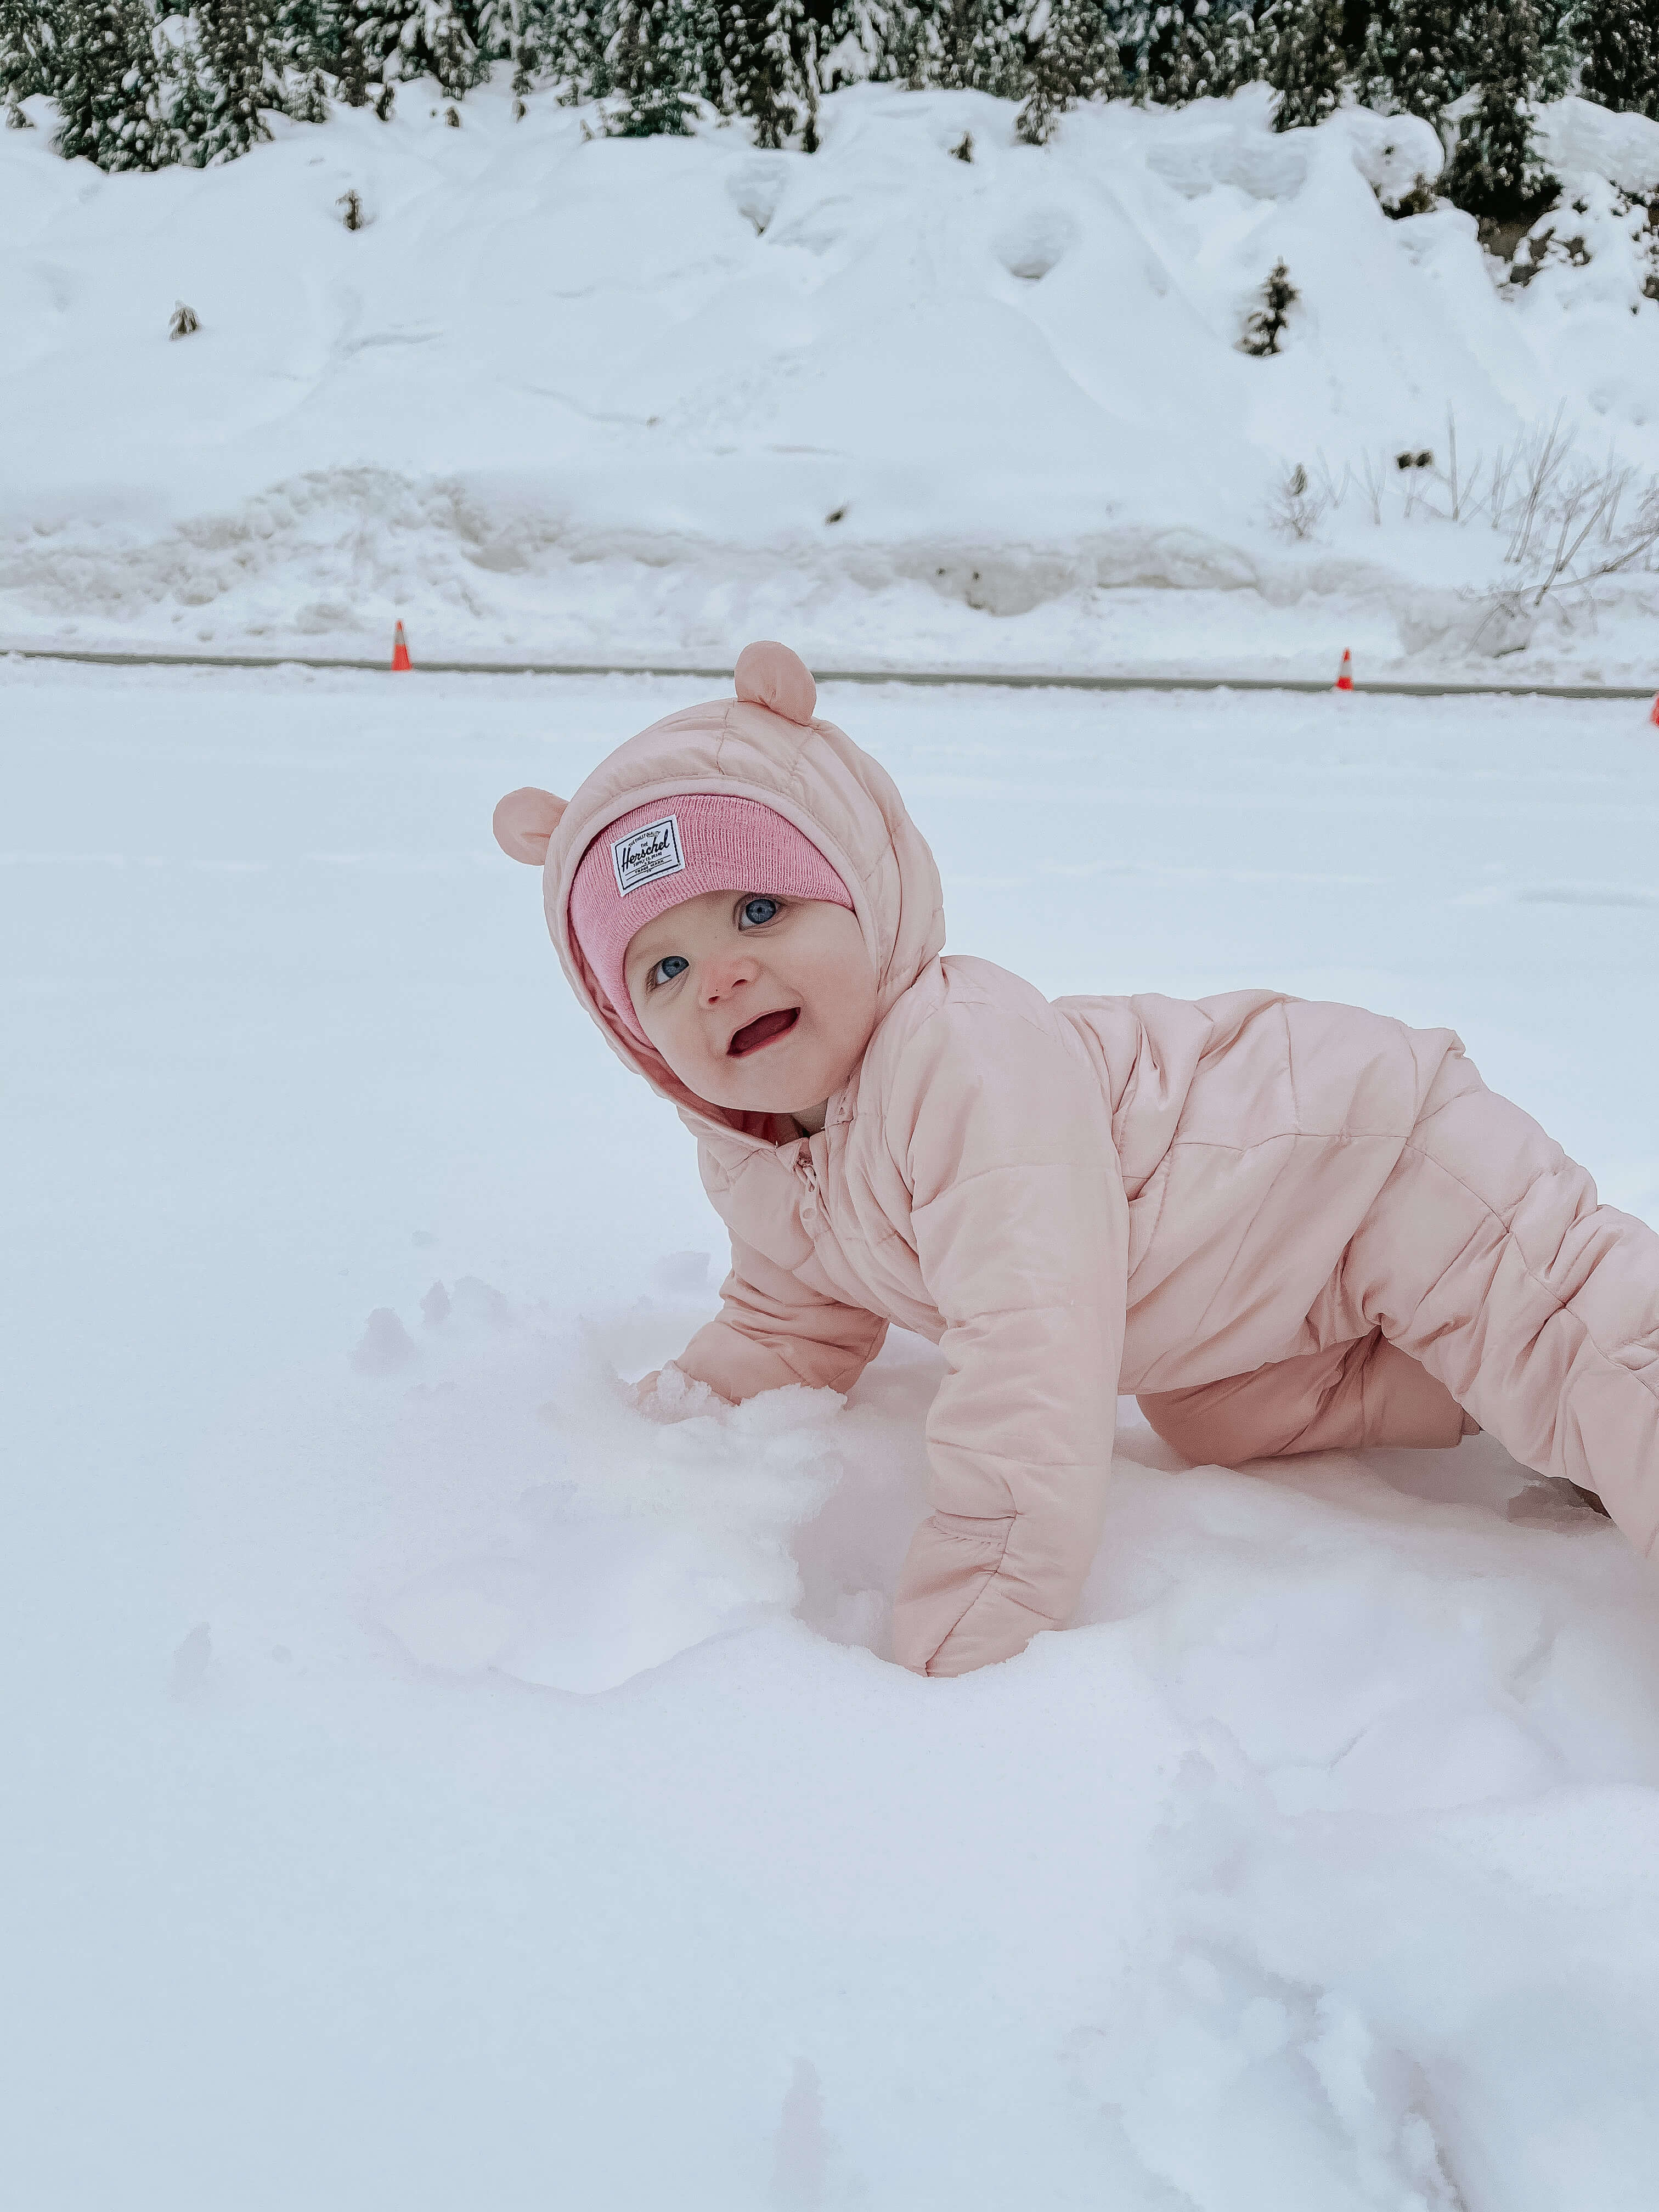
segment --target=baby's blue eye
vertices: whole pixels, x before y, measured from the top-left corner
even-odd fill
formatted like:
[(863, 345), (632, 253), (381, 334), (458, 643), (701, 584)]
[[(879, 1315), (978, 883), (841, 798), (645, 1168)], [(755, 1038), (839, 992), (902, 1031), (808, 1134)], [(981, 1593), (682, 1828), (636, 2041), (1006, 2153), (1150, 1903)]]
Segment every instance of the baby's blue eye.
[(653, 965), (647, 979), (649, 985), (655, 986), (671, 981), (685, 970), (690, 963), (682, 956), (666, 956)]
[(749, 900), (743, 905), (739, 920), (739, 927), (751, 927), (763, 926), (775, 918), (779, 910), (780, 902), (770, 897), (758, 896)]

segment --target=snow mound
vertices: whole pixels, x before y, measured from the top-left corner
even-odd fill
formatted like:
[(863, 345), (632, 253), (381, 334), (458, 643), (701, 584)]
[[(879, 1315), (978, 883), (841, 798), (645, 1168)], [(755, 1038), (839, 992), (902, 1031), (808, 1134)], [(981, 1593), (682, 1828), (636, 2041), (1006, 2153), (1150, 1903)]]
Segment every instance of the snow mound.
[[(3, 135), (0, 396), (28, 430), (0, 503), (0, 622), (14, 641), (379, 652), (398, 614), (429, 657), (726, 658), (757, 630), (780, 629), (822, 659), (1016, 666), (1300, 665), (1338, 635), (1379, 662), (1639, 659), (1631, 627), (1659, 611), (1650, 576), (1610, 588), (1594, 634), (1581, 607), (1506, 628), (1468, 618), (1459, 591), (1503, 581), (1506, 533), (1473, 501), (1395, 470), (1402, 452), (1492, 472), (1559, 409), (1584, 447), (1659, 472), (1659, 238), (1648, 213), (1659, 172), (1659, 125), (1565, 100), (1543, 122), (1564, 195), (1509, 265), (1483, 252), (1472, 220), (1447, 207), (1402, 215), (1438, 154), (1426, 125), (1350, 109), (1314, 130), (1274, 134), (1265, 87), (1170, 112), (1102, 106), (1073, 112), (1046, 149), (1015, 142), (1012, 106), (975, 94), (854, 87), (825, 103), (821, 153), (757, 153), (734, 125), (677, 140), (586, 140), (581, 116), (542, 97), (518, 124), (504, 84), (469, 99), (461, 131), (414, 95), (383, 125), (368, 110), (296, 126), (226, 168), (109, 177), (52, 155), (41, 131)], [(1282, 259), (1299, 294), (1279, 354), (1251, 360), (1237, 343), (1268, 271)], [(1298, 465), (1312, 475), (1317, 512), (1302, 535), (1284, 527), (1282, 484)], [(370, 219), (348, 234), (337, 204), (356, 190)], [(201, 319), (188, 339), (167, 336), (178, 298)]]

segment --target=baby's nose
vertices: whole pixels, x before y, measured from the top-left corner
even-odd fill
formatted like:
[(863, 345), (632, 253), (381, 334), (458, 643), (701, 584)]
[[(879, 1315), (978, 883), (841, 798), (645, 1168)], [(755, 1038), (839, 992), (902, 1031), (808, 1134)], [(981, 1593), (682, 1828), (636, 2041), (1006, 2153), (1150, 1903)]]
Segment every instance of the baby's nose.
[(757, 963), (749, 956), (728, 957), (708, 963), (704, 972), (703, 998), (705, 1003), (713, 1005), (727, 997), (736, 989), (754, 981), (757, 973)]

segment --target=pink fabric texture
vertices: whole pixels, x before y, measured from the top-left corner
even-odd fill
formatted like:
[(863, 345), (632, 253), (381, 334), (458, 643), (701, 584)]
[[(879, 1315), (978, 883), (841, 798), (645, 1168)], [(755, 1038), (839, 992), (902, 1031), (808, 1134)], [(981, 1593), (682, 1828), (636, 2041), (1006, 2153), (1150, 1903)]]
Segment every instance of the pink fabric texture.
[(759, 801), (714, 793), (674, 795), (635, 809), (612, 822), (591, 842), (576, 872), (569, 899), (569, 928), (624, 1026), (637, 1042), (645, 1042), (623, 978), (627, 947), (639, 930), (676, 906), (709, 891), (745, 892), (854, 906), (851, 896), (839, 874), (796, 826)]
[(1195, 1463), (1238, 1464), (1251, 1459), (1382, 1445), (1446, 1449), (1456, 1445), (1472, 1424), (1449, 1390), (1377, 1330), (1364, 1338), (1184, 1390), (1140, 1395), (1139, 1407), (1154, 1431)]
[[(993, 963), (943, 953), (944, 919), (934, 861), (884, 771), (831, 723), (782, 714), (755, 696), (688, 708), (626, 742), (589, 776), (550, 835), (543, 882), (549, 922), (571, 982), (611, 1047), (673, 1104), (696, 1139), (703, 1184), (732, 1235), (720, 1314), (696, 1334), (678, 1364), (732, 1401), (792, 1383), (848, 1391), (896, 1323), (938, 1342), (945, 1358), (927, 1425), (931, 1511), (915, 1535), (895, 1594), (893, 1655), (918, 1672), (951, 1675), (1006, 1657), (1070, 1618), (1101, 1535), (1120, 1390), (1145, 1395), (1152, 1422), (1197, 1456), (1389, 1441), (1450, 1444), (1467, 1411), (1524, 1464), (1596, 1492), (1641, 1551), (1659, 1537), (1659, 1236), (1599, 1200), (1593, 1182), (1522, 1110), (1487, 1090), (1449, 1030), (1421, 1030), (1356, 1008), (1246, 990), (1190, 1003), (1153, 994), (1049, 1000)], [(679, 789), (719, 790), (774, 807), (830, 860), (849, 890), (878, 981), (878, 1022), (862, 1060), (811, 1138), (699, 1101), (615, 1015), (568, 926), (571, 884), (599, 833)], [(773, 695), (795, 704), (811, 679), (777, 663)]]

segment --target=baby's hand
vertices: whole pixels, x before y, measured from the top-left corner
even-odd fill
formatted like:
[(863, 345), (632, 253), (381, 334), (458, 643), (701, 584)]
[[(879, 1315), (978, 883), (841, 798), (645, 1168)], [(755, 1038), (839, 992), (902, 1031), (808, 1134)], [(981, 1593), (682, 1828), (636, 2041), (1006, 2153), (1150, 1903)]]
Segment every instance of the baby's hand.
[(725, 1402), (704, 1383), (693, 1379), (672, 1361), (641, 1378), (632, 1387), (632, 1403), (647, 1418), (663, 1423), (682, 1420), (706, 1412)]

